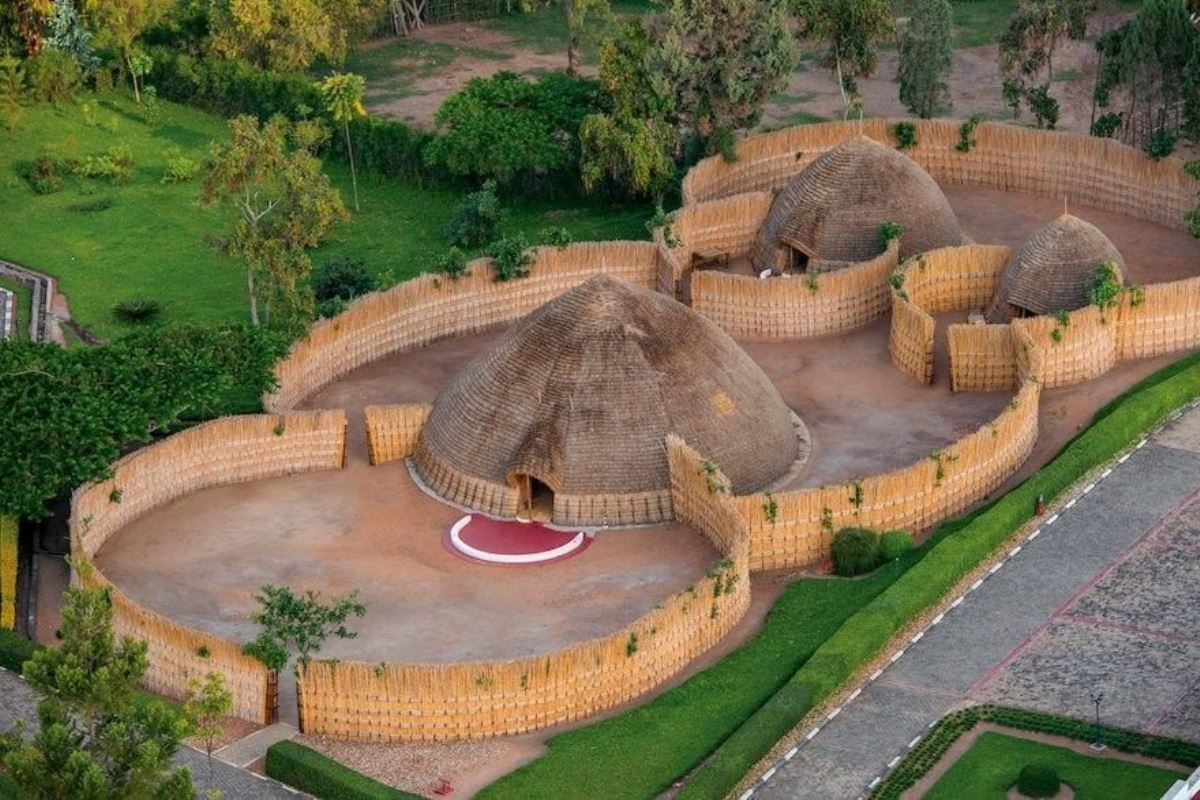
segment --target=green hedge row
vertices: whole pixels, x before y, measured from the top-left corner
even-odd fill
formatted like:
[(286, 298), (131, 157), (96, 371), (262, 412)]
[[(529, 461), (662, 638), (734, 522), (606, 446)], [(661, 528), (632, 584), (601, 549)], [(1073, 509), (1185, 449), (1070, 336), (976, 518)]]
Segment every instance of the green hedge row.
[(290, 741), (281, 741), (271, 746), (267, 751), (265, 763), (266, 774), (274, 779), (298, 789), (309, 793), (322, 800), (419, 800), (419, 796), (395, 789), (365, 776), (301, 744)]
[[(873, 800), (898, 800), (937, 765), (957, 740), (982, 720), (1009, 728), (1051, 734), (1082, 741), (1094, 741), (1097, 729), (1093, 723), (1030, 710), (988, 705), (980, 705), (954, 712), (942, 718), (925, 736), (918, 745), (908, 752), (869, 796)], [(1148, 735), (1123, 729), (1100, 726), (1101, 740), (1108, 746), (1119, 751), (1172, 761), (1193, 768), (1200, 764), (1200, 745), (1176, 739)]]
[(35, 643), (12, 631), (0, 629), (0, 666), (18, 674), (22, 672), (23, 663), (30, 659), (38, 647)]
[(760, 759), (816, 706), (846, 682), (860, 668), (881, 651), (900, 629), (943, 597), (978, 564), (1007, 541), (1031, 516), (1039, 494), (1052, 502), (1090, 470), (1110, 460), (1163, 418), (1200, 395), (1200, 354), (1196, 354), (1151, 376), (1098, 412), (1092, 425), (1068, 443), (1058, 455), (1017, 487), (967, 520), (951, 535), (946, 535), (916, 564), (882, 594), (848, 620), (794, 675), (788, 684), (716, 750), (711, 758), (694, 773), (679, 798), (719, 798), (725, 796)]

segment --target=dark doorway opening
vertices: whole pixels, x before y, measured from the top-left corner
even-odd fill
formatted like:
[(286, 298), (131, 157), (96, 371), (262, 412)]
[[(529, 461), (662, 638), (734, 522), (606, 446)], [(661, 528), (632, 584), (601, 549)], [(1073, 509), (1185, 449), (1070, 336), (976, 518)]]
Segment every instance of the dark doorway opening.
[(809, 265), (809, 255), (805, 252), (792, 246), (790, 249), (790, 271), (796, 274), (803, 274), (807, 273)]
[(546, 483), (530, 475), (517, 475), (517, 482), (520, 494), (519, 507), (519, 512), (533, 519), (541, 521), (552, 520), (554, 508), (554, 490)]

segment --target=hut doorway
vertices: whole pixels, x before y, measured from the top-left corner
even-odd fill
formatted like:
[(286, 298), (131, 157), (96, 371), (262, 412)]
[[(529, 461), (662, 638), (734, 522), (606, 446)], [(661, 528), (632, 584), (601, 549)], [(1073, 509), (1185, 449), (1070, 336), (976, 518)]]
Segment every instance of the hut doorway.
[(527, 516), (531, 519), (542, 521), (552, 520), (554, 508), (554, 490), (546, 483), (531, 475), (524, 474), (515, 476), (519, 492), (519, 501), (518, 505), (519, 513)]
[(1009, 307), (1012, 318), (1027, 318), (1037, 316), (1036, 314), (1020, 306), (1010, 303)]
[(788, 263), (791, 272), (795, 274), (806, 274), (808, 271), (810, 256), (807, 252), (798, 248), (793, 245), (787, 248), (789, 252)]

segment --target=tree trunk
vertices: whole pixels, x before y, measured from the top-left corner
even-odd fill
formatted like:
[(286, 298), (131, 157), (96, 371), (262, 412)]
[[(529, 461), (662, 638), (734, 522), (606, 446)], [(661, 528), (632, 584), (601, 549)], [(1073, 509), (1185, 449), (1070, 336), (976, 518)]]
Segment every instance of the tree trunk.
[(835, 62), (836, 78), (843, 104), (843, 120), (848, 119), (849, 107), (849, 102), (846, 94), (840, 58), (840, 55), (835, 55)]
[(257, 300), (255, 288), (255, 282), (252, 268), (247, 268), (247, 284), (250, 306), (250, 313), (252, 324), (257, 328), (260, 324), (257, 306)]
[(136, 72), (133, 67), (131, 56), (126, 55), (126, 63), (130, 72), (130, 76), (135, 96), (135, 101), (140, 105), (140, 93), (138, 83), (138, 77)]
[(348, 120), (344, 124), (344, 131), (349, 161), (352, 180), (352, 187), (355, 210), (356, 212), (360, 211), (359, 198), (357, 187), (356, 172), (354, 156), (350, 134)]
[(579, 33), (574, 28), (572, 22), (573, 5), (571, 0), (562, 0), (562, 8), (568, 28), (567, 66), (566, 71), (568, 75), (576, 75), (578, 71), (579, 59)]

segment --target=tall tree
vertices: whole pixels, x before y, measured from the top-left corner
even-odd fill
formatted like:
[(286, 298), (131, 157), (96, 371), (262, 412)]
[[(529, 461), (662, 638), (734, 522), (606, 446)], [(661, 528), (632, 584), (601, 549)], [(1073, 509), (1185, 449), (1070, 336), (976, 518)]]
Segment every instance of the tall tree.
[[(112, 601), (107, 588), (75, 584), (65, 589), (58, 646), (41, 649), (23, 667), (23, 677), (39, 696), (37, 732), (26, 742), (19, 735), (6, 738), (4, 764), (8, 775), (31, 798), (195, 798), (190, 773), (182, 766), (171, 771), (170, 762), (188, 728), (186, 719), (163, 702), (136, 702), (137, 685), (147, 668), (147, 643), (114, 635)], [(86, 580), (92, 567), (80, 560), (73, 565)]]
[(999, 48), (1003, 99), (1013, 110), (1014, 116), (1019, 115), (1023, 102), (1034, 115), (1038, 127), (1054, 127), (1059, 115), (1059, 104), (1049, 91), (1054, 77), (1054, 53), (1065, 37), (1081, 38), (1085, 35), (1088, 16), (1094, 8), (1092, 0), (1021, 0), (1000, 39)]
[(357, 186), (355, 160), (350, 131), (350, 124), (353, 119), (367, 115), (363, 102), (365, 91), (365, 81), (361, 76), (350, 73), (334, 73), (320, 83), (319, 87), (323, 103), (334, 122), (342, 127), (350, 166), (355, 210), (360, 210)]
[(243, 58), (260, 67), (289, 72), (304, 71), (319, 57), (338, 65), (343, 62), (350, 46), (367, 33), (383, 12), (387, 0), (213, 0), (210, 12), (210, 47), (217, 55), (230, 58)]
[(39, 53), (43, 45), (46, 27), (54, 10), (54, 0), (9, 0), (12, 4), (10, 12), (15, 29), (24, 46), (26, 56), (33, 57)]
[(54, 11), (47, 27), (47, 45), (63, 51), (71, 55), (85, 73), (91, 72), (100, 64), (91, 44), (92, 34), (84, 26), (73, 0), (58, 0), (54, 6)]
[(899, 73), (900, 86), (899, 91), (900, 100), (910, 112), (922, 118), (930, 118), (949, 109), (951, 105), (948, 80), (952, 59), (951, 41), (952, 27), (952, 8), (949, 0), (919, 0), (901, 37)]
[(96, 47), (114, 50), (118, 54), (125, 69), (129, 74), (136, 98), (140, 101), (139, 76), (144, 73), (140, 66), (145, 63), (140, 61), (135, 69), (135, 62), (141, 54), (137, 46), (137, 41), (144, 32), (165, 17), (172, 6), (174, 0), (85, 0), (84, 7), (88, 23), (93, 28)]
[[(340, 194), (331, 184), (314, 152), (327, 136), (321, 124), (310, 121), (292, 123), (279, 116), (261, 124), (255, 118), (245, 115), (229, 121), (231, 140), (211, 144), (202, 187), (202, 201), (206, 204), (220, 203), (235, 212), (234, 227), (221, 242), (222, 249), (244, 265), (252, 324), (271, 324), (272, 317), (297, 330), (310, 320), (314, 301), (307, 280), (312, 267), (307, 251), (321, 243), (336, 224), (349, 218)], [(260, 301), (266, 313), (260, 319)]]
[(793, 0), (793, 8), (802, 25), (803, 35), (827, 46), (820, 62), (834, 72), (844, 104), (843, 118), (847, 118), (853, 109), (862, 114), (862, 101), (857, 80), (873, 75), (878, 65), (878, 42), (893, 29), (892, 13), (887, 0)]

